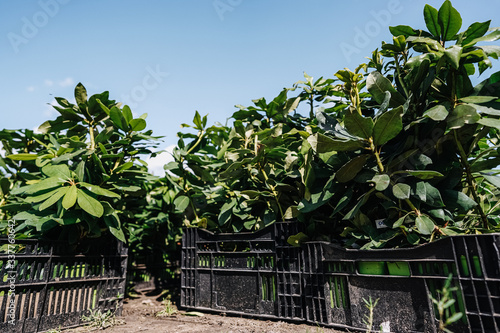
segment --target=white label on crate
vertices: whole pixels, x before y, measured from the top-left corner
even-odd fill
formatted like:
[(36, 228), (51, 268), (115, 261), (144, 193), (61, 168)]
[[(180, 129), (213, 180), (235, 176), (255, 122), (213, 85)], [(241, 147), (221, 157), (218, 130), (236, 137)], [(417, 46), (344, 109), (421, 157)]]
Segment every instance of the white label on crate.
[(376, 221), (375, 219), (376, 228), (379, 229), (388, 228), (388, 227), (385, 222), (385, 219), (377, 219)]

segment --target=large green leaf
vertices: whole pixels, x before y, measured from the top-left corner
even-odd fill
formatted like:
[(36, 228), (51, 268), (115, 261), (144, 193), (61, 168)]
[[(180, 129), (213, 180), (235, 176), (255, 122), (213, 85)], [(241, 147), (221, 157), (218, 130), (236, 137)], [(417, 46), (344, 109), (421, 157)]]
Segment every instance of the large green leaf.
[(55, 177), (50, 177), (52, 178), (47, 178), (40, 181), (34, 184), (25, 186), (20, 188), (14, 189), (10, 192), (13, 194), (19, 194), (24, 193), (29, 194), (33, 194), (40, 191), (43, 191), (55, 188), (61, 186), (63, 183), (60, 179)]
[(424, 202), (430, 206), (435, 207), (443, 207), (444, 205), (442, 197), (440, 192), (438, 189), (427, 182), (418, 182), (415, 186), (415, 193), (422, 202)]
[(377, 191), (383, 191), (388, 187), (390, 183), (390, 179), (389, 175), (385, 174), (378, 174), (374, 176), (371, 181), (372, 181), (375, 183), (375, 187)]
[(284, 114), (288, 114), (293, 111), (297, 108), (301, 100), (301, 97), (294, 97), (296, 98), (292, 98), (288, 99), (283, 109)]
[(137, 132), (141, 131), (145, 129), (147, 125), (145, 120), (141, 118), (136, 118), (138, 119), (132, 119), (130, 122), (130, 124), (132, 131), (136, 131)]
[(177, 210), (181, 212), (184, 212), (187, 207), (189, 206), (190, 202), (190, 201), (189, 197), (180, 195), (182, 196), (180, 196), (174, 199), (174, 204)]
[(84, 119), (78, 115), (73, 109), (69, 108), (61, 108), (57, 106), (53, 106), (53, 108), (57, 110), (61, 115), (63, 118), (72, 121), (77, 121), (75, 122), (81, 121)]
[(440, 37), (441, 35), (441, 28), (438, 22), (438, 10), (430, 5), (426, 4), (424, 7), (424, 18), (426, 25), (427, 28), (432, 35), (436, 37)]
[(75, 94), (75, 99), (78, 105), (83, 104), (85, 104), (87, 101), (87, 92), (85, 88), (82, 84), (83, 83), (78, 83), (76, 87), (75, 86), (74, 96)]
[(418, 34), (418, 32), (414, 29), (409, 26), (403, 25), (400, 25), (396, 26), (390, 26), (389, 29), (392, 35), (396, 37), (402, 35), (406, 37), (411, 36), (417, 36)]
[(430, 118), (435, 121), (440, 121), (445, 120), (449, 113), (444, 105), (439, 104), (431, 108), (424, 112), (424, 117), (426, 117)]
[(416, 226), (419, 232), (424, 235), (430, 235), (433, 231), (435, 227), (435, 225), (433, 221), (429, 217), (425, 215), (420, 215), (422, 216), (417, 216), (415, 220)]
[(105, 189), (93, 184), (89, 184), (84, 182), (79, 182), (80, 185), (84, 187), (91, 192), (95, 194), (113, 198), (120, 198), (120, 195), (109, 190)]
[(231, 220), (232, 210), (236, 203), (236, 199), (232, 199), (230, 202), (226, 202), (221, 208), (218, 218), (218, 222), (220, 226), (222, 226)]
[(495, 128), (500, 130), (500, 119), (493, 118), (487, 117), (482, 117), (476, 122), (478, 123), (485, 126)]
[(125, 118), (122, 113), (121, 110), (115, 106), (110, 110), (110, 117), (114, 124), (119, 128), (124, 131), (128, 131), (128, 125), (126, 122)]
[(458, 11), (454, 8), (449, 0), (446, 0), (442, 5), (439, 10), (438, 15), (438, 22), (441, 29), (441, 39), (444, 41), (452, 40), (459, 31), (462, 25), (462, 19)]
[(110, 114), (110, 111), (108, 107), (102, 103), (100, 99), (96, 99), (96, 101), (104, 112), (108, 115)]
[(69, 188), (70, 187), (61, 187), (49, 198), (45, 201), (39, 206), (39, 210), (41, 211), (51, 206), (55, 203), (66, 194)]
[(488, 31), (490, 24), (491, 20), (481, 23), (477, 22), (473, 23), (465, 32), (464, 34), (464, 38), (460, 44), (465, 45), (477, 38), (484, 36), (484, 34)]
[(361, 195), (361, 196), (356, 204), (343, 218), (343, 220), (350, 220), (354, 218), (358, 213), (361, 207), (367, 202), (371, 195), (375, 190), (375, 187), (367, 192)]
[(66, 192), (63, 199), (62, 204), (62, 205), (65, 209), (69, 209), (75, 205), (77, 198), (77, 186), (72, 184)]
[(351, 134), (365, 139), (369, 139), (372, 135), (373, 127), (374, 126), (373, 119), (369, 117), (364, 117), (357, 112), (348, 112), (345, 117), (344, 122), (345, 127), (347, 131)]
[(9, 179), (7, 178), (0, 178), (0, 195), (6, 195), (10, 191), (11, 183)]
[(360, 148), (364, 147), (364, 143), (361, 141), (348, 140), (350, 141), (337, 140), (325, 135), (320, 133), (317, 133), (308, 137), (307, 140), (313, 149), (318, 153), (324, 153), (334, 151), (349, 151), (356, 150)]
[(87, 194), (84, 190), (80, 189), (78, 189), (77, 202), (80, 207), (86, 212), (91, 215), (96, 217), (100, 217), (104, 214), (104, 209), (101, 203), (97, 200), (91, 196)]
[(129, 106), (128, 105), (124, 105), (122, 109), (122, 113), (125, 120), (127, 124), (131, 124), (130, 123), (133, 119), (133, 115), (131, 110)]
[(446, 190), (442, 193), (447, 207), (453, 209), (457, 209), (463, 212), (466, 212), (478, 205), (475, 201), (464, 193), (459, 191), (450, 190)]
[(476, 103), (478, 104), (490, 102), (495, 100), (499, 98), (498, 97), (492, 96), (466, 96), (468, 97), (464, 97), (460, 98), (460, 101), (466, 103)]
[(407, 199), (410, 197), (410, 193), (411, 189), (410, 185), (402, 183), (396, 183), (392, 188), (393, 195), (398, 199), (402, 200)]
[(119, 240), (125, 243), (126, 242), (126, 238), (122, 229), (120, 223), (118, 216), (117, 217), (116, 213), (109, 216), (104, 216), (104, 221), (105, 223), (108, 227), (112, 235), (113, 235)]
[(446, 57), (447, 57), (449, 61), (455, 69), (458, 69), (460, 65), (460, 60), (462, 55), (462, 51), (463, 51), (462, 47), (455, 45), (453, 45), (445, 50), (444, 53)]
[(479, 114), (476, 111), (472, 106), (463, 104), (459, 104), (461, 105), (456, 106), (452, 113), (450, 113), (447, 119), (448, 127), (450, 129), (457, 129), (462, 127), (467, 124), (473, 124), (477, 122), (480, 118)]
[(25, 161), (34, 160), (38, 158), (38, 156), (37, 154), (25, 153), (22, 153), (18, 154), (11, 154), (6, 156), (6, 158), (8, 158), (12, 160)]
[(35, 196), (31, 197), (31, 196), (26, 198), (25, 201), (25, 202), (30, 203), (35, 203), (43, 201), (47, 199), (57, 192), (60, 189), (58, 188), (42, 194)]
[(201, 130), (203, 127), (202, 128), (202, 123), (201, 116), (197, 110), (193, 119), (193, 123), (195, 124), (195, 129)]
[(373, 97), (379, 104), (383, 103), (386, 97), (386, 91), (390, 92), (391, 96), (389, 106), (394, 108), (405, 104), (406, 100), (393, 86), (391, 82), (378, 71), (374, 71), (369, 74), (366, 80), (367, 89), (371, 93)]
[(314, 211), (328, 202), (335, 193), (330, 190), (326, 189), (324, 189), (318, 193), (312, 193), (309, 200), (304, 199), (300, 202), (298, 206), (298, 210), (303, 213), (307, 213), (312, 212)]
[(68, 167), (69, 166), (61, 164), (59, 165), (47, 165), (42, 168), (42, 172), (46, 175), (50, 177), (57, 177), (65, 181), (71, 179), (71, 172)]
[(402, 123), (402, 119), (403, 107), (401, 106), (386, 112), (379, 116), (376, 121), (373, 130), (373, 140), (375, 145), (379, 146), (384, 144), (398, 135), (401, 131), (403, 127)]
[(364, 154), (356, 157), (352, 159), (341, 167), (337, 172), (335, 176), (340, 183), (344, 183), (349, 181), (355, 178), (357, 174), (361, 171), (366, 162), (371, 155)]
[(490, 183), (498, 188), (500, 188), (500, 178), (499, 176), (483, 174), (481, 175)]
[(494, 31), (487, 35), (482, 37), (476, 38), (471, 41), (466, 45), (463, 47), (468, 47), (473, 45), (479, 42), (491, 42), (500, 39), (500, 30), (494, 30)]

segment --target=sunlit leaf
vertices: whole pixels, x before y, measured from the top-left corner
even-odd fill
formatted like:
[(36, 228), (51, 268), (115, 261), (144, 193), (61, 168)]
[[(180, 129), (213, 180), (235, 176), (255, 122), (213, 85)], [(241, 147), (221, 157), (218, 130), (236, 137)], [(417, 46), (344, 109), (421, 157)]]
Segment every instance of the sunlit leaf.
[(394, 195), (397, 199), (408, 199), (410, 196), (410, 192), (411, 188), (410, 185), (402, 183), (397, 183), (392, 187), (392, 191)]
[(19, 154), (11, 154), (6, 156), (6, 158), (13, 160), (25, 161), (34, 160), (38, 158), (38, 155), (36, 154), (25, 153), (21, 153)]
[(417, 228), (420, 233), (424, 235), (430, 235), (433, 231), (435, 227), (435, 225), (433, 221), (428, 216), (422, 215), (416, 217), (415, 222)]
[(445, 120), (448, 115), (448, 111), (444, 105), (439, 104), (424, 112), (424, 116), (427, 117), (431, 118), (432, 120), (439, 121)]
[(439, 10), (438, 15), (438, 23), (441, 29), (441, 39), (445, 41), (452, 40), (459, 31), (461, 27), (462, 23), (462, 19), (458, 11), (454, 8), (449, 0), (446, 0), (442, 5)]
[(99, 195), (114, 198), (120, 198), (120, 195), (109, 190), (105, 189), (93, 184), (89, 184), (84, 182), (79, 182), (78, 184), (84, 187), (91, 192), (97, 195)]
[(394, 87), (391, 82), (378, 71), (375, 71), (370, 73), (366, 80), (367, 89), (372, 95), (375, 100), (380, 104), (384, 102), (387, 90), (391, 95), (391, 99), (389, 105), (391, 107), (397, 107), (404, 104), (406, 100)]
[(136, 131), (137, 132), (141, 131), (145, 129), (147, 125), (145, 120), (141, 118), (136, 118), (138, 119), (132, 119), (130, 122), (130, 124), (132, 131)]
[(355, 178), (357, 174), (361, 171), (366, 162), (371, 155), (364, 154), (356, 157), (352, 159), (340, 168), (337, 172), (335, 176), (339, 182), (344, 183), (349, 181)]
[(69, 189), (69, 187), (61, 187), (49, 198), (45, 201), (39, 206), (39, 210), (41, 211), (51, 206), (57, 202), (61, 198), (66, 194)]
[(379, 146), (384, 144), (390, 140), (396, 137), (401, 131), (403, 127), (402, 122), (402, 117), (403, 107), (401, 106), (384, 113), (376, 120), (373, 130), (373, 141), (375, 145)]
[(427, 28), (432, 35), (436, 37), (440, 37), (441, 35), (441, 28), (438, 22), (438, 10), (430, 5), (426, 4), (424, 7), (424, 18)]
[(189, 206), (190, 200), (187, 196), (180, 196), (176, 198), (175, 197), (174, 204), (177, 210), (182, 212)]
[(80, 207), (86, 212), (91, 215), (96, 217), (100, 217), (104, 214), (104, 209), (100, 202), (83, 191), (83, 190), (79, 189), (77, 191), (77, 202)]
[(77, 198), (77, 186), (72, 184), (66, 192), (63, 199), (62, 204), (62, 205), (65, 209), (69, 209), (75, 205)]
[(364, 117), (356, 112), (349, 112), (345, 117), (344, 121), (346, 130), (351, 134), (365, 139), (369, 139), (372, 135), (373, 127), (374, 126), (373, 119), (369, 117)]

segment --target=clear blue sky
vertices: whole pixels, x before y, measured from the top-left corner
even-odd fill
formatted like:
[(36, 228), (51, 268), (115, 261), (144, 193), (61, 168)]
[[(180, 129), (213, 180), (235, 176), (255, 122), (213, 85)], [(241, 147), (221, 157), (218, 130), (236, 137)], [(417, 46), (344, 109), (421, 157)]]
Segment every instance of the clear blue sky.
[[(130, 105), (135, 114), (148, 113), (148, 127), (157, 135), (165, 136), (163, 148), (177, 143), (176, 135), (181, 123), (191, 123), (195, 110), (209, 115), (209, 123), (223, 122), (235, 111), (234, 104), (251, 105), (251, 100), (262, 97), (271, 98), (303, 77), (303, 71), (315, 77), (332, 77), (336, 71), (345, 67), (353, 69), (383, 41), (391, 41), (388, 26), (403, 24), (418, 28), (425, 28), (422, 12), (425, 2), (439, 9), (442, 0), (418, 1), (394, 0), (375, 1), (291, 0), (148, 0), (50, 0), (30, 1), (1, 0), (0, 5), (0, 56), (1, 128), (33, 128), (58, 115), (47, 104), (53, 102), (53, 96), (72, 98), (74, 86), (81, 81), (91, 95), (108, 90), (112, 98)], [(464, 28), (477, 21), (492, 19), (492, 27), (500, 26), (500, 1), (461, 1), (451, 1), (462, 15)], [(500, 70), (494, 60), (494, 69)]]

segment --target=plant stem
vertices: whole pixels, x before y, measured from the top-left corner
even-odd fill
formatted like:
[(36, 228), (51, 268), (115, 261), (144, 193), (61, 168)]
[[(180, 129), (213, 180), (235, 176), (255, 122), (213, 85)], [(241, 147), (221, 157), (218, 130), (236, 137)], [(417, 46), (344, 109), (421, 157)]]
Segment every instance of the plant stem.
[(487, 217), (480, 204), (480, 199), (477, 193), (477, 185), (475, 181), (469, 164), (467, 160), (467, 155), (458, 137), (457, 131), (453, 130), (455, 142), (457, 146), (459, 153), (461, 163), (464, 169), (466, 175), (466, 179), (473, 197), (474, 201), (477, 203), (475, 208), (481, 218), (482, 224), (485, 229), (488, 229), (488, 222)]
[(199, 145), (202, 139), (205, 132), (206, 131), (202, 130), (198, 132), (198, 138), (194, 145), (186, 152), (186, 155), (190, 154), (194, 149), (195, 148)]
[(401, 76), (400, 69), (399, 61), (398, 56), (399, 55), (395, 54), (395, 61), (397, 73), (401, 87), (402, 87), (406, 97), (408, 98), (409, 96), (409, 94), (403, 79)]
[(272, 192), (275, 199), (277, 205), (279, 209), (282, 221), (284, 221), (284, 215), (283, 211), (279, 202), (279, 194), (275, 189), (275, 187), (267, 183), (269, 179), (263, 167), (259, 165), (260, 169), (264, 177), (265, 181), (266, 184), (268, 185)]
[(94, 129), (92, 125), (93, 124), (89, 124), (90, 143), (90, 149), (93, 150), (95, 149), (95, 142), (94, 133)]
[(190, 203), (192, 209), (195, 217), (195, 218), (197, 224), (199, 222), (199, 218), (196, 212), (196, 209), (193, 203), (193, 202), (189, 196), (188, 196)]
[(373, 155), (375, 156), (377, 164), (378, 169), (380, 173), (384, 173), (384, 167), (381, 160), (380, 155), (375, 146), (373, 142), (373, 138), (370, 137), (369, 139), (370, 149)]
[(355, 107), (360, 116), (361, 114), (362, 116), (361, 105), (360, 107), (361, 101), (360, 103), (359, 92), (358, 87), (356, 82), (353, 82), (355, 97)]
[(314, 92), (311, 92), (310, 98), (309, 103), (310, 101), (310, 113), (309, 115), (310, 119), (314, 119)]

